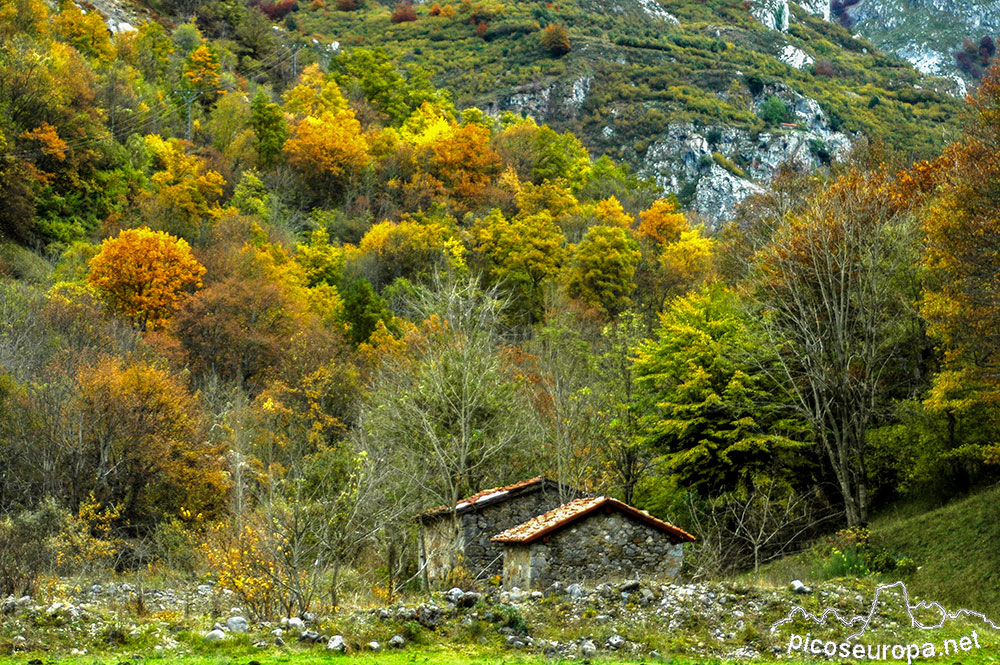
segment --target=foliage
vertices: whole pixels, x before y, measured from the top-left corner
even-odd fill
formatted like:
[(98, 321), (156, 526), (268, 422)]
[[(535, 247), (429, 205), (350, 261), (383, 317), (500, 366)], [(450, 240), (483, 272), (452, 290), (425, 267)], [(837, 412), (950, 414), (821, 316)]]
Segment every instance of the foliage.
[(562, 56), (570, 52), (572, 48), (570, 43), (569, 34), (565, 27), (557, 24), (550, 24), (543, 30), (541, 38), (542, 44), (553, 56), (558, 57)]
[(596, 225), (591, 228), (577, 247), (569, 273), (567, 287), (571, 296), (579, 299), (605, 316), (613, 317), (628, 307), (631, 295), (635, 288), (634, 275), (641, 255), (636, 241), (622, 228)]
[(88, 282), (101, 291), (110, 310), (116, 314), (123, 316), (139, 331), (153, 330), (164, 325), (178, 305), (187, 295), (187, 289), (202, 286), (201, 277), (206, 270), (193, 256), (186, 242), (161, 231), (152, 231), (148, 227), (121, 231), (117, 237), (104, 240), (100, 252), (89, 261)]
[(709, 285), (701, 291), (673, 301), (662, 317), (656, 340), (640, 346), (634, 367), (648, 444), (662, 455), (666, 468), (681, 486), (712, 496), (732, 491), (751, 476), (762, 474), (792, 482), (806, 473), (811, 436), (807, 425), (773, 397), (781, 392), (781, 386), (775, 383), (772, 372), (762, 368), (775, 361), (762, 346), (759, 334), (741, 307), (736, 294), (720, 285)]

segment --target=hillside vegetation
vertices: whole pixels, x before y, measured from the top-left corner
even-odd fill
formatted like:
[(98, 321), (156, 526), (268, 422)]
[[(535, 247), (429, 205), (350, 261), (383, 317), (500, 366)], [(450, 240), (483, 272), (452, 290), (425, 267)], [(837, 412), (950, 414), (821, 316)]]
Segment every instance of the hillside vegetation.
[[(51, 631), (66, 626), (107, 647), (206, 649), (203, 631), (228, 618), (273, 644), (272, 625), (285, 616), (344, 631), (357, 618), (383, 640), (405, 630), (426, 636), (408, 608), (378, 618), (364, 609), (424, 594), (414, 514), (476, 492), (543, 474), (590, 492), (615, 496), (696, 533), (684, 573), (701, 579), (757, 569), (827, 532), (849, 545), (868, 545), (864, 527), (881, 508), (903, 498), (945, 502), (960, 488), (989, 486), (1000, 478), (1000, 352), (996, 200), (1000, 200), (1000, 70), (991, 69), (970, 105), (963, 133), (943, 144), (959, 103), (835, 27), (798, 16), (791, 30), (814, 30), (800, 44), (831, 61), (799, 74), (767, 54), (779, 35), (753, 23), (743, 7), (710, 1), (675, 8), (680, 27), (642, 28), (637, 10), (615, 15), (594, 5), (484, 7), (471, 2), (392, 7), (211, 0), (157, 4), (153, 21), (110, 35), (98, 11), (34, 0), (0, 0), (0, 563), (4, 647), (42, 650)], [(501, 108), (465, 106), (507, 83), (478, 79), (477, 66), (541, 81), (590, 62), (595, 78), (572, 125), (588, 132), (613, 118), (734, 122), (752, 143), (757, 129), (806, 133), (789, 119), (789, 86), (801, 86), (851, 129), (872, 134), (842, 156), (781, 165), (767, 190), (758, 186), (718, 234), (700, 224), (680, 192), (666, 191), (599, 147), (626, 157), (646, 130), (600, 129), (598, 141)], [(697, 645), (718, 631), (690, 612), (686, 597), (701, 593), (722, 617), (731, 607), (706, 587), (646, 581), (646, 608), (692, 622), (665, 642), (724, 657), (755, 637), (734, 624), (718, 654)], [(536, 599), (539, 612), (570, 603), (581, 632), (559, 642), (568, 652), (591, 633), (613, 638), (598, 612), (633, 603), (607, 584), (587, 598)], [(458, 640), (504, 644), (525, 617), (491, 603), (454, 627)], [(838, 568), (847, 576), (910, 570), (908, 554), (869, 549)], [(507, 603), (498, 583), (455, 555), (447, 582)], [(421, 65), (420, 53), (445, 47), (448, 38), (394, 53), (435, 24), (456, 39), (449, 58)], [(745, 167), (726, 154), (703, 151), (693, 167), (729, 179)], [(660, 638), (640, 616), (628, 640), (652, 651)], [(148, 612), (156, 616), (145, 629), (115, 625)], [(766, 591), (761, 622), (783, 598)], [(850, 603), (853, 583), (831, 591)], [(357, 32), (320, 24), (357, 21)]]
[[(813, 16), (793, 5), (789, 32), (772, 31), (751, 16), (748, 3), (737, 0), (681, 1), (661, 6), (655, 1), (624, 0), (614, 3), (567, 0), (555, 6), (534, 2), (466, 2), (448, 6), (450, 11), (436, 12), (432, 3), (414, 6), (414, 20), (393, 22), (393, 7), (368, 0), (352, 11), (337, 11), (345, 3), (312, 4), (288, 15), (302, 40), (318, 39), (321, 45), (336, 39), (342, 47), (379, 45), (401, 63), (421, 66), (438, 83), (454, 91), (456, 104), (531, 111), (557, 127), (575, 130), (591, 148), (638, 164), (647, 147), (672, 123), (688, 122), (763, 130), (765, 124), (755, 112), (754, 99), (763, 87), (777, 82), (818, 101), (836, 130), (865, 133), (917, 156), (929, 156), (956, 132), (960, 102), (946, 92), (949, 82), (920, 75), (909, 64), (878, 52), (874, 46), (853, 36), (842, 27)], [(544, 27), (566, 26), (569, 53), (554, 53), (543, 44)], [(790, 47), (808, 55), (811, 62), (800, 70), (781, 61), (782, 52)], [(672, 15), (680, 24), (661, 17)]]

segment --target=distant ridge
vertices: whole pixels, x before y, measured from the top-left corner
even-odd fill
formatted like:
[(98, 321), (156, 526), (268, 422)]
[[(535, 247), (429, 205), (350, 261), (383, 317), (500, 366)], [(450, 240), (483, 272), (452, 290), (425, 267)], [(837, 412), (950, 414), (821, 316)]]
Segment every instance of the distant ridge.
[[(881, 585), (876, 588), (871, 606), (867, 615), (858, 615), (846, 620), (835, 608), (826, 609), (821, 615), (816, 615), (799, 606), (794, 606), (786, 617), (773, 623), (770, 632), (775, 632), (779, 626), (792, 621), (797, 613), (819, 625), (826, 625), (827, 618), (831, 616), (845, 627), (850, 628), (860, 623), (861, 628), (844, 639), (850, 640), (860, 636), (867, 630), (874, 616), (880, 595), (884, 591), (899, 587), (902, 591), (903, 597), (912, 627), (930, 630), (942, 627), (947, 619), (954, 619), (964, 616), (970, 616), (978, 618), (994, 629), (1000, 630), (999, 626), (989, 619), (982, 613), (966, 609), (960, 609), (954, 612), (949, 612), (939, 603), (922, 601), (916, 604), (911, 604), (907, 586), (903, 581)], [(914, 616), (913, 611), (925, 608), (937, 610), (940, 614), (940, 620), (935, 625), (925, 625)]]

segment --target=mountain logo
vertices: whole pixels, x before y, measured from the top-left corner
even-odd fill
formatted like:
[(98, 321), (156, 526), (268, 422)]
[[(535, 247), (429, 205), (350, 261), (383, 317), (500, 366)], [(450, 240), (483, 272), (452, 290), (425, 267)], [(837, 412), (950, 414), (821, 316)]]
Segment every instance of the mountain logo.
[(798, 616), (816, 626), (839, 625), (851, 631), (847, 638), (837, 641), (809, 633), (801, 634), (791, 633), (788, 638), (787, 653), (801, 653), (832, 658), (878, 661), (904, 661), (909, 665), (919, 659), (932, 659), (938, 656), (950, 656), (981, 648), (980, 636), (975, 629), (969, 635), (942, 638), (940, 642), (930, 641), (891, 644), (883, 643), (861, 643), (855, 640), (871, 629), (882, 596), (893, 589), (900, 592), (911, 627), (927, 631), (942, 628), (947, 620), (968, 617), (976, 618), (994, 630), (1000, 630), (999, 626), (979, 612), (967, 609), (949, 611), (937, 602), (911, 602), (909, 591), (903, 581), (877, 586), (868, 613), (845, 617), (833, 607), (817, 615), (800, 606), (794, 606), (785, 618), (773, 622), (770, 633), (775, 634), (783, 625), (792, 623)]
[[(940, 629), (948, 619), (955, 619), (963, 617), (976, 617), (993, 629), (1000, 630), (999, 626), (979, 612), (962, 608), (951, 613), (939, 603), (922, 601), (915, 604), (911, 602), (908, 588), (904, 582), (898, 581), (893, 583), (881, 585), (876, 588), (871, 606), (867, 614), (845, 618), (833, 607), (817, 615), (799, 606), (794, 606), (787, 616), (773, 623), (770, 632), (775, 633), (782, 625), (792, 622), (797, 615), (822, 626), (826, 626), (828, 620), (832, 618), (847, 628), (855, 631), (844, 639), (848, 641), (858, 638), (868, 630), (875, 615), (880, 596), (891, 589), (900, 589), (912, 627), (928, 630)], [(938, 619), (936, 623), (924, 623), (914, 613), (927, 610), (937, 613)]]

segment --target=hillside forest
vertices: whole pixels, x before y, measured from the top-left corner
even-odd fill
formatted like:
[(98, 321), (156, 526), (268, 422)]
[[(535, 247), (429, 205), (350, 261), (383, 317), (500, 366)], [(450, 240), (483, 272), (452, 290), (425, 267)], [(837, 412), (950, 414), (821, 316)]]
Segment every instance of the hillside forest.
[[(30, 593), (48, 576), (130, 571), (208, 578), (233, 590), (255, 618), (338, 604), (348, 591), (387, 599), (419, 586), (415, 514), (480, 490), (541, 474), (636, 505), (699, 535), (688, 561), (692, 575), (713, 576), (760, 566), (821, 533), (865, 525), (880, 508), (902, 500), (934, 505), (998, 480), (999, 331), (1000, 70), (989, 69), (967, 106), (962, 134), (935, 157), (914, 162), (878, 137), (858, 139), (850, 159), (807, 173), (788, 168), (716, 232), (622, 162), (590, 153), (578, 137), (518, 115), (461, 107), (420, 68), (365, 45), (291, 58), (268, 14), (283, 6), (216, 0), (183, 10), (195, 20), (151, 21), (111, 35), (97, 11), (33, 0), (0, 0), (0, 595)], [(464, 0), (419, 10), (474, 21), (483, 6)], [(535, 36), (553, 53), (573, 45), (554, 23)], [(456, 561), (455, 583), (476, 576)]]

